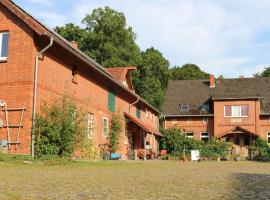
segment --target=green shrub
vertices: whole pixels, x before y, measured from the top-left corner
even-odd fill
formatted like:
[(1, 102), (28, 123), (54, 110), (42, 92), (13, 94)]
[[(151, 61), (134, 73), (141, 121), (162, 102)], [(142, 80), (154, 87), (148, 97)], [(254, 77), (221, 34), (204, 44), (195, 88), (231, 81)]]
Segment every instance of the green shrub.
[(186, 138), (185, 134), (179, 129), (175, 128), (171, 128), (169, 129), (163, 130), (163, 134), (164, 136), (161, 140), (161, 145), (162, 149), (166, 149), (169, 154), (178, 157), (182, 158), (187, 156), (188, 158), (190, 155), (191, 150), (200, 150), (200, 156), (203, 157), (212, 158), (221, 157), (225, 157), (228, 155), (228, 151), (232, 146), (232, 144), (227, 142), (223, 139), (212, 139), (207, 142), (202, 141), (191, 138)]
[(119, 139), (122, 128), (122, 121), (121, 116), (117, 113), (118, 114), (113, 114), (112, 117), (110, 130), (109, 137), (109, 151), (112, 153), (116, 152), (118, 148), (119, 144)]
[(36, 121), (35, 132), (36, 136), (35, 147), (35, 155), (39, 158), (45, 155), (57, 155), (63, 157), (67, 156), (69, 157), (73, 155), (74, 151), (78, 148), (82, 146), (84, 141), (87, 136), (87, 123), (86, 112), (85, 112), (77, 107), (76, 102), (67, 96), (65, 96), (60, 99), (55, 100), (49, 105), (45, 103), (42, 106), (41, 112), (37, 116)]

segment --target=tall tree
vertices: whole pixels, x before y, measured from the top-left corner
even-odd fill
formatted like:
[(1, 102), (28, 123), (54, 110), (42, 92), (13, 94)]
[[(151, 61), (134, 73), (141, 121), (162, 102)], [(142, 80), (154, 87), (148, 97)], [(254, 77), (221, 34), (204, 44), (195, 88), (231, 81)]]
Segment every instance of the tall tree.
[(133, 82), (137, 93), (147, 100), (151, 104), (160, 109), (162, 104), (164, 100), (164, 91), (167, 86), (170, 74), (169, 73), (169, 63), (163, 56), (160, 52), (152, 47), (141, 53), (142, 57), (142, 63), (138, 66), (137, 70), (134, 74), (133, 78)]
[(260, 73), (256, 73), (252, 76), (257, 77), (270, 77), (270, 67), (265, 67), (265, 69)]
[(174, 80), (192, 80), (205, 79), (209, 79), (210, 74), (207, 73), (201, 70), (197, 65), (193, 64), (186, 64), (181, 67), (174, 67), (170, 69), (171, 75), (171, 79)]
[(131, 27), (127, 27), (126, 19), (123, 13), (114, 10), (108, 7), (100, 8), (94, 9), (92, 13), (86, 16), (82, 21), (85, 27), (84, 29), (80, 29), (79, 27), (72, 24), (68, 24), (63, 27), (56, 27), (56, 31), (64, 37), (70, 41), (74, 40), (78, 42), (79, 48), (92, 58), (105, 67), (124, 66), (137, 65), (140, 61), (140, 50), (138, 46), (135, 42), (136, 36)]

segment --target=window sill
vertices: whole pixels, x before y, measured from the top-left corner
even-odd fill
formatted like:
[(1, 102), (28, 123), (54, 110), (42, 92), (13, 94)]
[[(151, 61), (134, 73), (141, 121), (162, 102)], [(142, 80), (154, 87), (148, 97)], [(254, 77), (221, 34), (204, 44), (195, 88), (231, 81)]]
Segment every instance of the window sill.
[(0, 63), (6, 63), (7, 61), (7, 59), (3, 59), (2, 61), (0, 58)]

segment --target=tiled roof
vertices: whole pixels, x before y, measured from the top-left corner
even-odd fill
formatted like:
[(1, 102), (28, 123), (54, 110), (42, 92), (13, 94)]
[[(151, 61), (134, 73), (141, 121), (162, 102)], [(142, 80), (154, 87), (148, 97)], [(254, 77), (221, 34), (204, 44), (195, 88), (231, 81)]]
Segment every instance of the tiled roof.
[[(170, 81), (167, 88), (165, 100), (162, 111), (165, 116), (174, 115), (209, 115), (213, 114), (213, 100), (230, 99), (253, 99), (260, 98), (261, 104), (261, 114), (270, 114), (270, 77), (266, 77), (262, 78), (248, 78), (226, 79), (217, 79), (215, 82), (215, 87), (210, 89), (209, 84), (209, 80), (190, 80)], [(180, 111), (180, 104), (189, 104), (190, 106), (189, 111)], [(204, 103), (209, 104), (210, 108), (208, 112), (206, 111), (202, 111), (201, 107)]]
[(106, 68), (107, 72), (109, 72), (115, 79), (119, 81), (123, 81), (126, 80), (126, 76), (129, 71), (133, 71), (136, 70), (136, 67), (132, 67), (134, 66), (130, 67), (120, 67)]

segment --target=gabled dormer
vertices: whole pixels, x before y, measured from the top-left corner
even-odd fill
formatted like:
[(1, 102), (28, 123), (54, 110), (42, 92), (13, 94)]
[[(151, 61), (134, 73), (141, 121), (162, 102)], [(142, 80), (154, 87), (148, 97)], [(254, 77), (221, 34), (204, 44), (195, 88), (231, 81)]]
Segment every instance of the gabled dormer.
[(131, 66), (129, 67), (118, 67), (106, 68), (107, 71), (118, 81), (123, 85), (129, 89), (131, 90), (135, 90), (134, 89), (131, 78), (131, 73), (136, 70), (136, 68), (135, 66)]

